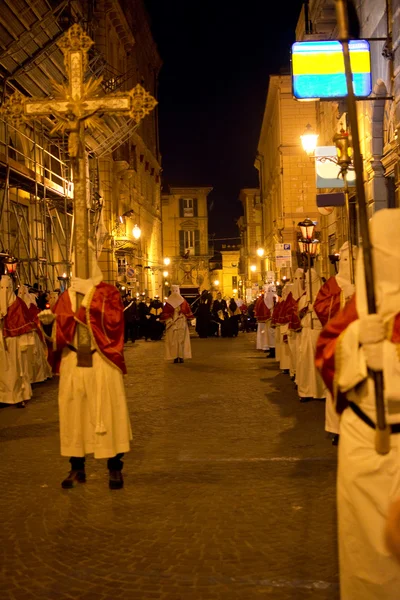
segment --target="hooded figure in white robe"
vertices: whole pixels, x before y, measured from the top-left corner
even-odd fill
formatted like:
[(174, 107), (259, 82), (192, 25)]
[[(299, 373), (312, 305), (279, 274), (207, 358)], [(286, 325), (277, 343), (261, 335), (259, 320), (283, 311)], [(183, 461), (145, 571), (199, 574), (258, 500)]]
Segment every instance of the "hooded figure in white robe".
[[(315, 365), (315, 355), (317, 342), (322, 326), (313, 308), (313, 304), (320, 288), (322, 284), (322, 280), (313, 268), (307, 271), (305, 281), (305, 288), (306, 294), (299, 300), (299, 312), (303, 309), (307, 308), (306, 315), (302, 318), (301, 323), (302, 327), (300, 339), (300, 348), (297, 362), (296, 379), (300, 401), (304, 402), (310, 399), (321, 399), (326, 397), (326, 387)], [(311, 278), (311, 298), (309, 280), (311, 273)]]
[(192, 358), (191, 350), (190, 335), (188, 325), (188, 321), (194, 318), (190, 307), (186, 300), (181, 296), (179, 286), (173, 284), (172, 291), (165, 304), (161, 316), (161, 320), (165, 322), (166, 327), (165, 346), (165, 360), (174, 360), (174, 362), (184, 362), (184, 359), (188, 359)]
[[(256, 349), (265, 351), (269, 349), (268, 328), (269, 330), (271, 316), (267, 301), (268, 295), (268, 285), (263, 285), (263, 294), (262, 298), (257, 299), (255, 307), (255, 315), (257, 319), (257, 328), (256, 345)], [(265, 308), (269, 309), (266, 312)], [(263, 302), (264, 306), (261, 306)], [(269, 316), (267, 319), (267, 314)]]
[[(280, 350), (279, 355), (280, 369), (283, 371), (291, 371), (291, 355), (288, 341), (289, 327), (289, 322), (284, 324), (280, 324), (276, 331), (279, 331), (279, 336), (280, 340), (279, 344)], [(287, 282), (282, 291), (282, 301), (284, 302), (287, 298), (290, 292), (292, 292), (294, 288), (294, 284)]]
[[(358, 253), (356, 273), (355, 315), (336, 339), (334, 380), (338, 389), (350, 403), (341, 415), (337, 490), (338, 506), (340, 579), (341, 600), (398, 600), (400, 587), (400, 567), (385, 542), (385, 528), (390, 506), (400, 498), (400, 433), (390, 434), (390, 452), (384, 455), (376, 453), (374, 424), (376, 419), (374, 384), (368, 370), (383, 371), (386, 420), (391, 425), (400, 424), (400, 356), (399, 352), (400, 324), (400, 209), (383, 209), (374, 214), (369, 223), (373, 258), (377, 315), (368, 315), (366, 290), (362, 251)], [(350, 304), (332, 322), (342, 318)]]
[[(275, 332), (275, 328), (271, 327), (271, 321), (269, 321), (267, 325), (267, 345), (270, 350), (275, 350), (275, 356), (271, 355), (279, 361), (279, 349), (276, 344), (277, 338)], [(276, 288), (275, 284), (268, 284), (267, 288), (267, 292), (265, 300), (266, 304), (272, 315), (273, 310), (278, 300), (278, 297), (276, 292)], [(278, 340), (279, 342), (279, 335)]]
[[(37, 330), (33, 330), (32, 333), (32, 343), (27, 346), (27, 358), (30, 381), (32, 383), (42, 382), (52, 377), (52, 372), (46, 356), (46, 349), (44, 343), (41, 339)], [(37, 309), (36, 301), (34, 295), (29, 293), (27, 286), (21, 285), (18, 291), (18, 297), (24, 301), (29, 311), (32, 306)]]
[[(289, 330), (288, 337), (288, 343), (290, 354), (290, 365), (289, 369), (291, 378), (295, 377), (297, 369), (297, 362), (300, 350), (301, 331), (297, 331)], [(298, 301), (305, 293), (304, 287), (305, 283), (304, 268), (297, 268), (293, 276), (292, 290), (291, 289), (294, 300)]]
[[(25, 402), (32, 397), (32, 392), (29, 369), (28, 352), (28, 347), (33, 344), (32, 326), (28, 325), (30, 320), (25, 306), (19, 298), (14, 294), (12, 281), (9, 276), (3, 275), (0, 281), (0, 396), (0, 402), (7, 404), (17, 404), (23, 408)], [(9, 335), (6, 329), (6, 321), (10, 314), (18, 311), (18, 325), (22, 325), (21, 334)]]
[[(47, 309), (38, 315), (41, 322), (47, 325), (52, 324), (51, 343), (56, 354), (61, 353), (60, 365), (55, 364), (55, 370), (60, 376), (58, 401), (59, 407), (61, 455), (70, 457), (71, 473), (61, 484), (64, 489), (85, 481), (85, 455), (93, 453), (95, 458), (107, 458), (110, 475), (109, 489), (120, 489), (123, 485), (121, 457), (129, 451), (132, 435), (126, 399), (123, 376), (126, 371), (123, 355), (124, 332), (123, 307), (119, 292), (114, 286), (103, 283), (103, 275), (97, 263), (94, 250), (90, 247), (90, 276), (87, 280), (72, 276), (71, 287), (60, 296), (52, 311)], [(80, 367), (77, 363), (78, 332), (76, 325), (77, 320), (84, 322), (89, 330), (93, 363), (91, 367)], [(84, 294), (81, 309), (77, 311), (77, 293)]]
[[(341, 291), (340, 294), (340, 308), (343, 308), (354, 293), (355, 289), (355, 285), (351, 282), (350, 269), (350, 250), (349, 243), (345, 242), (339, 250), (339, 264), (338, 273), (334, 276), (335, 280)], [(325, 430), (337, 436), (340, 432), (340, 417), (336, 411), (331, 393), (327, 390), (326, 396), (325, 413)], [(353, 257), (355, 248), (353, 246)]]

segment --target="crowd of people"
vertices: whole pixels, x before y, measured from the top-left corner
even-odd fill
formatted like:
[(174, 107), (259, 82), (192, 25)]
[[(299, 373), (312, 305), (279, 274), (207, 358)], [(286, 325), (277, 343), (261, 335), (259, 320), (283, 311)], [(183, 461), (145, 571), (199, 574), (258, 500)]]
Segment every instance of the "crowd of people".
[[(400, 574), (400, 466), (399, 462), (400, 424), (400, 353), (398, 349), (400, 337), (400, 300), (399, 245), (400, 209), (390, 209), (376, 212), (369, 223), (373, 255), (376, 314), (369, 314), (362, 251), (357, 254), (354, 284), (351, 275), (355, 248), (346, 243), (340, 248), (338, 272), (324, 282), (314, 268), (296, 270), (279, 298), (273, 285), (266, 286), (256, 303), (255, 312), (257, 320), (257, 349), (265, 352), (279, 363), (280, 370), (292, 378), (300, 401), (325, 400), (325, 428), (338, 448), (337, 502), (338, 514), (340, 586), (342, 600), (396, 600), (399, 596)], [(383, 375), (382, 400), (382, 414), (378, 409), (376, 401), (379, 378), (375, 374)], [(377, 428), (382, 417), (386, 425)]]
[[(346, 243), (341, 247), (338, 272), (324, 282), (314, 268), (298, 268), (278, 296), (275, 284), (266, 284), (254, 307), (246, 307), (240, 299), (213, 298), (207, 290), (202, 293), (196, 311), (196, 331), (201, 338), (217, 335), (235, 337), (253, 313), (257, 323), (256, 348), (278, 363), (281, 371), (293, 379), (301, 403), (325, 399), (325, 427), (339, 449), (337, 496), (339, 531), (340, 583), (342, 600), (397, 600), (400, 581), (400, 468), (399, 464), (400, 424), (400, 247), (398, 233), (400, 226), (400, 208), (376, 212), (370, 222), (375, 278), (376, 314), (369, 314), (361, 250), (357, 257), (355, 285), (351, 279), (352, 248)], [(123, 381), (126, 370), (123, 352), (125, 341), (131, 339), (160, 340), (165, 329), (165, 358), (178, 365), (191, 357), (189, 325), (194, 319), (192, 308), (174, 285), (164, 304), (158, 298), (122, 299), (118, 288), (102, 281), (102, 275), (94, 256), (88, 280), (72, 277), (71, 286), (64, 294), (42, 295), (37, 289), (21, 285), (15, 294), (12, 278), (3, 274), (0, 283), (0, 382), (3, 402), (22, 406), (31, 396), (31, 385), (51, 377), (51, 372), (60, 374), (59, 403), (61, 454), (69, 458), (71, 469), (61, 486), (66, 489), (86, 481), (85, 457), (88, 453), (107, 460), (110, 490), (123, 488), (122, 458), (129, 449), (132, 436)], [(383, 415), (387, 427), (380, 428), (376, 405), (377, 373), (383, 376)], [(90, 335), (80, 338), (83, 329)], [(76, 294), (83, 296), (81, 304)]]

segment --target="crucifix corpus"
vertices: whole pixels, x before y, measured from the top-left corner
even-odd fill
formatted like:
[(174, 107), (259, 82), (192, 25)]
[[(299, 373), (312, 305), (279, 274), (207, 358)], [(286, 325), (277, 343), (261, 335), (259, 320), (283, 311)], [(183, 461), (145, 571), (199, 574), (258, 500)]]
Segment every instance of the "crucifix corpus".
[[(85, 129), (90, 128), (105, 129), (101, 117), (105, 114), (130, 117), (138, 123), (155, 108), (157, 101), (139, 84), (127, 92), (120, 92), (104, 95), (101, 85), (102, 78), (85, 78), (88, 62), (87, 54), (94, 42), (85, 32), (79, 24), (74, 24), (57, 43), (64, 55), (64, 62), (68, 80), (65, 84), (52, 83), (55, 93), (55, 98), (38, 99), (34, 98), (27, 98), (17, 91), (2, 105), (1, 112), (5, 119), (12, 121), (17, 125), (26, 122), (33, 121), (37, 118), (53, 116), (57, 121), (51, 133), (62, 131), (68, 132), (68, 150), (72, 165), (74, 188), (73, 208), (74, 212), (74, 224), (75, 276), (85, 279), (89, 277), (88, 243), (89, 239), (87, 198), (89, 190), (86, 169)], [(78, 366), (92, 367), (91, 342), (89, 332), (85, 326), (78, 324)], [(83, 294), (77, 294), (77, 309), (83, 298)]]

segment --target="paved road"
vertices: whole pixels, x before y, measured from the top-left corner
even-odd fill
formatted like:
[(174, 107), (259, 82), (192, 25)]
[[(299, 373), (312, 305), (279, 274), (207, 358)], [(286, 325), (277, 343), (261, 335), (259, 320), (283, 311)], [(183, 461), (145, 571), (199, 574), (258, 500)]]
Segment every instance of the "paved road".
[(33, 400), (24, 411), (11, 407), (0, 410), (1, 517), (4, 525), (0, 528), (0, 587), (2, 600), (118, 600), (250, 600), (269, 597), (278, 600), (338, 600), (336, 545), (335, 488), (336, 453), (323, 432), (323, 403), (299, 404), (288, 376), (280, 374), (274, 361), (255, 351), (255, 334), (247, 334), (235, 339), (192, 339), (193, 360), (181, 365), (163, 363), (163, 342), (140, 342), (125, 348), (129, 372), (126, 383), (134, 436), (133, 448), (125, 460), (125, 489), (109, 491), (105, 461), (87, 460), (88, 483), (72, 490), (62, 490), (59, 483), (68, 470), (68, 462), (58, 454), (57, 380), (36, 386)]

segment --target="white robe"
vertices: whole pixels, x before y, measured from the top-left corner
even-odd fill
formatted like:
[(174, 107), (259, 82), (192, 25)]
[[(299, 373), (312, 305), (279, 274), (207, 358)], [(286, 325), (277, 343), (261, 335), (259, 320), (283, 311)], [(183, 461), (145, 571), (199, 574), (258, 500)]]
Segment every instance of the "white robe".
[(107, 458), (129, 451), (132, 435), (126, 400), (122, 373), (115, 367), (110, 364), (96, 351), (93, 355), (93, 368), (77, 367), (77, 353), (64, 348), (60, 370), (59, 393), (58, 397), (60, 426), (61, 456), (78, 457), (93, 453), (95, 458)]
[(257, 332), (256, 349), (259, 350), (267, 350), (269, 349), (268, 338), (268, 330), (270, 321), (266, 321), (268, 322), (259, 322), (257, 326)]
[(280, 338), (280, 354), (279, 352), (280, 368), (282, 370), (291, 370), (291, 357), (290, 350), (288, 342), (285, 343), (283, 340), (284, 336), (288, 334), (289, 328), (288, 324), (279, 326)]
[(177, 358), (187, 359), (192, 358), (189, 328), (188, 327), (186, 318), (184, 314), (180, 312), (180, 306), (177, 306), (174, 310), (173, 318), (166, 321), (165, 352), (165, 360), (173, 360)]
[(311, 314), (309, 313), (301, 320), (302, 330), (300, 336), (300, 345), (296, 369), (296, 381), (298, 388), (298, 394), (300, 398), (325, 398), (327, 390), (321, 377), (315, 366), (315, 354), (317, 341), (322, 328), (321, 324), (313, 311), (313, 329), (311, 329)]
[(336, 411), (331, 393), (327, 389), (326, 391), (325, 419), (325, 431), (335, 434), (340, 434), (340, 417)]
[[(385, 546), (384, 535), (389, 505), (400, 497), (400, 434), (390, 435), (391, 451), (385, 455), (378, 454), (375, 449), (375, 431), (364, 422), (348, 407), (342, 414), (340, 425), (339, 460), (337, 487), (341, 600), (397, 600), (400, 596), (400, 566)], [(367, 375), (365, 356), (359, 342), (359, 319), (349, 325), (342, 337), (338, 356), (336, 377), (339, 388), (347, 394), (348, 399), (358, 404), (365, 414), (376, 423), (373, 381), (369, 378), (368, 385), (359, 385)], [(385, 403), (388, 423), (400, 423), (400, 364), (394, 344), (384, 341), (384, 356)]]
[(32, 397), (32, 392), (29, 374), (27, 351), (29, 336), (31, 334), (25, 334), (20, 336), (4, 339), (0, 328), (0, 402), (7, 404), (16, 404), (28, 400)]
[(32, 344), (28, 345), (27, 351), (28, 365), (30, 381), (32, 383), (42, 382), (52, 377), (52, 372), (49, 364), (47, 361), (44, 347), (37, 332), (33, 330), (32, 335)]
[[(64, 347), (60, 368), (59, 393), (58, 397), (60, 428), (61, 456), (80, 457), (93, 453), (95, 458), (109, 458), (121, 453), (127, 453), (130, 449), (130, 442), (132, 435), (126, 399), (123, 376), (119, 369), (105, 360), (98, 351), (93, 353), (93, 366), (89, 368), (77, 366), (77, 353)], [(76, 293), (70, 289), (68, 292), (70, 296), (72, 307), (76, 306)], [(77, 334), (75, 334), (74, 346), (77, 346)]]

